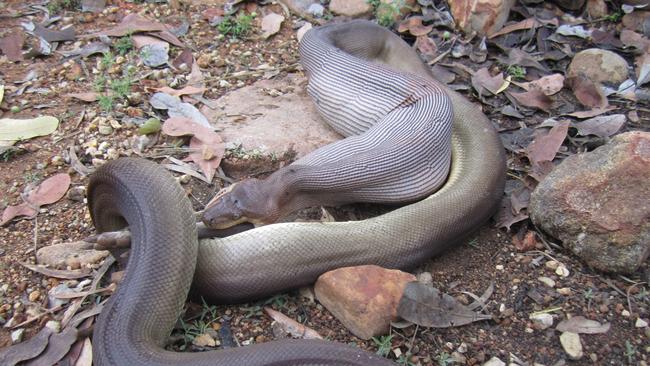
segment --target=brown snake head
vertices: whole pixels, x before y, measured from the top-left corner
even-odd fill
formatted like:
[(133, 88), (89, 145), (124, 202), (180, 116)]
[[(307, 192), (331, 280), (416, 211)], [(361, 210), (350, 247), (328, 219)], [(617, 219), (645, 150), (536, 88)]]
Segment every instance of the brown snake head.
[(249, 179), (234, 184), (221, 190), (217, 194), (207, 205), (203, 213), (202, 218), (203, 223), (207, 226), (214, 229), (225, 229), (243, 223), (248, 222), (257, 225), (272, 223), (277, 219), (277, 216), (271, 208), (269, 198), (261, 194), (262, 185), (262, 181), (255, 179)]

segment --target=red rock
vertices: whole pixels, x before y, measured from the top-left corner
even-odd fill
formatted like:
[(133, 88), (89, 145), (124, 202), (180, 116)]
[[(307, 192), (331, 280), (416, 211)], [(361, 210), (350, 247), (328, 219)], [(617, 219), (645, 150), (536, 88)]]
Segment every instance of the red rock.
[(414, 275), (397, 270), (391, 270), (372, 265), (349, 267), (337, 269), (321, 275), (317, 281), (315, 287), (316, 298), (322, 304), (354, 334), (358, 337), (364, 339), (369, 339), (374, 336), (385, 334), (389, 331), (390, 322), (397, 319), (397, 308), (406, 284), (417, 280)]
[(500, 30), (508, 18), (509, 12), (515, 1), (513, 0), (455, 0), (449, 2), (451, 13), (460, 29), (467, 33), (477, 32), (482, 35), (490, 34)]
[(540, 183), (531, 196), (529, 209), (532, 221), (539, 228), (562, 241), (563, 245), (585, 260), (589, 265), (602, 271), (628, 273), (634, 272), (650, 255), (650, 177), (650, 132), (635, 131), (618, 135), (608, 144), (600, 147), (591, 152), (569, 156)]

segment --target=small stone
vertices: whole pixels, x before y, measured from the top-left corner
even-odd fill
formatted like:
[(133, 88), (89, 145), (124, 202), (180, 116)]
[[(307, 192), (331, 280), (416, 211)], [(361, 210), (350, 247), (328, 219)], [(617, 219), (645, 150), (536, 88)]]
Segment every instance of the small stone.
[(506, 363), (499, 359), (498, 357), (494, 356), (493, 357), (483, 364), (483, 366), (506, 366)]
[(572, 291), (571, 288), (565, 287), (561, 288), (559, 288), (556, 290), (559, 294), (563, 295), (568, 296), (572, 295)]
[(635, 327), (639, 328), (643, 328), (648, 326), (648, 322), (647, 321), (640, 318), (637, 318), (636, 322), (635, 323)]
[(369, 15), (373, 9), (371, 5), (365, 0), (331, 0), (329, 6), (330, 10), (332, 13), (349, 17), (360, 17)]
[(545, 267), (550, 269), (554, 271), (557, 269), (560, 264), (558, 261), (552, 260), (551, 261), (547, 261), (545, 264)]
[(51, 320), (46, 323), (45, 327), (50, 328), (53, 332), (57, 333), (60, 332), (61, 328), (61, 324), (59, 321)]
[(528, 317), (534, 322), (538, 329), (544, 330), (552, 326), (554, 321), (553, 317), (551, 314), (545, 313), (539, 313), (537, 314), (532, 314)]
[(321, 4), (316, 3), (312, 4), (311, 4), (307, 10), (307, 12), (315, 17), (319, 18), (323, 17), (325, 9)]
[(98, 128), (98, 132), (103, 135), (109, 135), (113, 133), (113, 128), (109, 125), (99, 125)]
[(223, 79), (219, 80), (219, 86), (223, 88), (226, 88), (231, 86), (231, 84), (226, 80)]
[(627, 310), (622, 310), (621, 315), (621, 316), (625, 317), (629, 317), (630, 316), (630, 312)]
[(554, 288), (556, 283), (555, 282), (554, 280), (548, 277), (542, 276), (537, 278), (539, 279), (538, 280), (548, 287), (553, 288)]
[(432, 277), (431, 272), (425, 271), (426, 272), (422, 272), (416, 276), (418, 281), (419, 282), (425, 285), (431, 286), (433, 285), (433, 281)]
[(591, 354), (589, 356), (591, 361), (595, 363), (596, 362), (598, 361), (598, 357), (597, 354), (593, 353), (589, 353)]
[(24, 328), (20, 328), (11, 332), (11, 339), (13, 345), (22, 341), (25, 330)]
[(67, 293), (71, 291), (71, 290), (64, 282), (54, 287), (48, 291), (48, 308), (52, 309), (53, 308), (63, 305), (69, 302), (69, 299), (60, 299), (55, 296), (62, 293)]
[(37, 290), (30, 292), (28, 298), (30, 302), (37, 302), (39, 299), (41, 295), (40, 291)]
[(214, 347), (216, 346), (216, 342), (209, 334), (205, 333), (198, 336), (193, 339), (192, 344), (199, 347)]
[(571, 359), (577, 360), (583, 357), (583, 351), (582, 346), (579, 335), (577, 333), (567, 332), (563, 332), (560, 336), (560, 342), (564, 350)]
[(59, 155), (54, 155), (50, 160), (52, 164), (52, 165), (56, 166), (60, 166), (64, 164), (64, 159)]
[(397, 307), (407, 283), (415, 281), (415, 276), (398, 270), (390, 270), (372, 265), (340, 268), (326, 273), (319, 277), (314, 288), (317, 299), (355, 335), (363, 339), (369, 339), (374, 336), (385, 334), (390, 330), (390, 322), (397, 320)]
[(196, 61), (199, 67), (204, 68), (209, 68), (212, 60), (212, 57), (208, 54), (203, 54), (199, 56)]
[(500, 271), (504, 270), (504, 266), (500, 264), (498, 265), (497, 266), (496, 264), (495, 269)]
[(179, 182), (182, 184), (186, 184), (190, 182), (191, 180), (191, 176), (186, 174), (179, 176)]
[(462, 342), (457, 349), (457, 353), (458, 352), (462, 354), (463, 354), (467, 352), (468, 348), (467, 344), (464, 342)]
[(555, 273), (561, 277), (566, 278), (564, 277), (568, 277), (570, 273), (568, 269), (563, 265), (561, 265), (556, 268)]
[(618, 84), (628, 79), (628, 70), (629, 66), (626, 60), (614, 52), (603, 49), (592, 48), (581, 51), (575, 55), (568, 68), (567, 77), (573, 77), (582, 74), (588, 78), (595, 82), (608, 82), (614, 84)]

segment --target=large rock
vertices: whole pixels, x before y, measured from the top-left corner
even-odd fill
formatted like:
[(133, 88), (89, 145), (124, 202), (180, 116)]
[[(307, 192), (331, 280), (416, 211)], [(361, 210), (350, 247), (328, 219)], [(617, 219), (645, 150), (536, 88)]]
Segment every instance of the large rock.
[(331, 12), (335, 14), (340, 15), (351, 17), (362, 17), (367, 16), (371, 14), (373, 10), (372, 6), (365, 0), (331, 0), (329, 6)]
[(617, 54), (611, 51), (593, 48), (582, 51), (575, 55), (568, 69), (567, 77), (573, 77), (582, 74), (595, 82), (606, 82), (614, 84), (618, 84), (628, 79), (628, 65), (627, 61)]
[(449, 2), (451, 12), (459, 28), (466, 33), (476, 32), (481, 35), (485, 35), (493, 33), (501, 29), (508, 18), (509, 12), (516, 0), (456, 0)]
[(535, 225), (549, 234), (561, 240), (565, 246), (582, 258), (591, 266), (602, 271), (632, 273), (646, 260), (650, 251), (650, 160), (650, 133), (637, 131), (618, 135), (608, 144), (587, 153), (569, 156), (542, 181), (531, 195), (530, 204), (530, 217)]
[(416, 280), (414, 275), (397, 270), (390, 270), (372, 265), (340, 268), (326, 273), (320, 276), (315, 285), (315, 293), (318, 301), (322, 304), (356, 336), (363, 339), (369, 339), (374, 336), (386, 334), (389, 330), (390, 322), (397, 319), (397, 308), (406, 284)]
[(71, 242), (52, 245), (41, 248), (36, 252), (36, 259), (38, 264), (48, 265), (53, 268), (62, 268), (71, 267), (72, 269), (85, 268), (86, 266), (98, 263), (110, 254), (107, 250), (95, 250), (92, 243), (81, 241), (77, 242)]
[(200, 110), (217, 129), (228, 147), (232, 148), (239, 145), (245, 150), (258, 150), (263, 153), (280, 155), (290, 150), (294, 150), (299, 158), (319, 147), (341, 139), (341, 136), (328, 126), (318, 113), (311, 98), (306, 93), (306, 78), (291, 74), (285, 78), (270, 80), (262, 80), (228, 93), (215, 101), (215, 110), (204, 106)]

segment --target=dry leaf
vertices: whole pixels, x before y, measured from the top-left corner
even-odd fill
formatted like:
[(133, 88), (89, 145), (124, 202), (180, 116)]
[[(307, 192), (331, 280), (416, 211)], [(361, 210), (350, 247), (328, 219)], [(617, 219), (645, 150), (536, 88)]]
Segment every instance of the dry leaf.
[(489, 315), (486, 315), (475, 312), (460, 303), (450, 295), (441, 292), (437, 289), (417, 282), (410, 282), (406, 286), (397, 311), (398, 315), (404, 319), (423, 326), (430, 327), (443, 328), (464, 325), (472, 322), (493, 318)]
[(268, 307), (264, 307), (265, 312), (276, 322), (280, 324), (285, 332), (289, 334), (295, 338), (312, 339), (322, 339), (322, 337), (314, 330), (297, 322), (283, 314)]
[(516, 223), (527, 219), (529, 215), (522, 213), (514, 214), (512, 206), (511, 198), (507, 197), (503, 197), (501, 203), (499, 210), (496, 215), (495, 220), (495, 227), (500, 228), (506, 228), (509, 232), (512, 225)]
[(21, 362), (33, 359), (43, 352), (47, 346), (51, 335), (53, 334), (53, 330), (48, 327), (43, 327), (39, 332), (39, 333), (30, 339), (21, 343), (8, 347), (6, 347), (0, 350), (0, 364), (2, 365), (13, 366)]
[(147, 32), (152, 36), (162, 39), (176, 46), (184, 48), (184, 44), (168, 30), (169, 27), (161, 23), (143, 18), (136, 14), (127, 14), (118, 25), (110, 29), (83, 36), (80, 38), (87, 38), (100, 36), (102, 35), (116, 37), (120, 37), (142, 32)]
[(203, 93), (206, 89), (205, 87), (201, 87), (187, 86), (181, 89), (173, 89), (169, 87), (165, 86), (160, 88), (155, 88), (156, 91), (179, 97), (183, 95), (187, 95), (198, 94)]
[(550, 97), (543, 93), (543, 92), (536, 89), (532, 89), (522, 93), (517, 93), (511, 92), (510, 94), (516, 99), (518, 103), (528, 107), (534, 107), (542, 110), (549, 113), (553, 102)]
[(186, 48), (172, 61), (172, 65), (177, 68), (178, 68), (183, 64), (189, 66), (193, 65), (194, 61), (194, 58), (192, 53), (191, 50)]
[(510, 66), (517, 65), (517, 66), (530, 67), (537, 69), (544, 72), (548, 72), (548, 69), (537, 61), (535, 58), (526, 52), (518, 48), (511, 48), (508, 54), (508, 59), (503, 62)]
[(167, 42), (162, 40), (159, 38), (151, 36), (145, 35), (137, 35), (137, 34), (132, 36), (133, 47), (138, 50), (145, 46), (157, 44), (167, 44)]
[(607, 332), (610, 328), (610, 324), (608, 323), (601, 324), (596, 321), (587, 319), (582, 316), (575, 316), (570, 319), (564, 320), (557, 325), (556, 330), (563, 332), (567, 332), (587, 334), (594, 334), (603, 333)]
[(516, 249), (520, 252), (525, 252), (536, 249), (537, 243), (535, 236), (535, 232), (531, 231), (528, 231), (522, 240), (516, 234), (512, 238), (512, 242)]
[(580, 119), (591, 118), (611, 111), (616, 109), (616, 107), (614, 106), (609, 106), (605, 108), (598, 108), (585, 111), (579, 111), (567, 114), (566, 115)]
[(4, 226), (14, 218), (19, 216), (34, 217), (38, 212), (37, 210), (24, 203), (17, 205), (13, 205), (7, 206), (3, 212), (1, 217), (0, 226)]
[(77, 339), (78, 332), (76, 328), (69, 326), (59, 333), (54, 334), (50, 337), (48, 345), (43, 353), (38, 356), (29, 363), (29, 365), (38, 366), (45, 366), (54, 365), (66, 355), (74, 343)]
[(500, 73), (494, 76), (490, 75), (490, 74), (486, 66), (477, 71), (472, 75), (471, 80), (472, 85), (475, 89), (480, 95), (484, 95), (484, 90), (488, 90), (492, 94), (496, 95), (498, 92), (506, 82), (503, 77), (503, 73)]
[(93, 92), (86, 92), (82, 93), (69, 93), (64, 96), (69, 97), (81, 100), (87, 102), (94, 102), (98, 100), (100, 95), (99, 93)]
[(263, 32), (263, 38), (265, 39), (275, 34), (280, 30), (282, 22), (285, 20), (284, 16), (273, 12), (272, 12), (263, 17), (261, 25), (261, 28)]
[(5, 36), (0, 39), (0, 50), (6, 55), (8, 60), (14, 62), (22, 61), (23, 59), (22, 49), (24, 41), (23, 34), (22, 30), (15, 30), (10, 32)]
[(438, 48), (433, 39), (425, 35), (416, 37), (415, 46), (427, 60), (431, 60), (436, 56)]
[(45, 180), (33, 190), (29, 190), (22, 195), (26, 202), (15, 206), (8, 206), (3, 212), (0, 226), (4, 225), (17, 216), (33, 216), (37, 214), (37, 209), (41, 206), (56, 202), (64, 196), (68, 189), (71, 181), (69, 175), (65, 173), (59, 173)]
[(70, 26), (59, 31), (46, 28), (39, 24), (35, 24), (34, 33), (39, 37), (47, 41), (48, 42), (71, 41), (75, 40), (76, 38), (74, 27)]
[(544, 134), (538, 131), (539, 134), (527, 148), (526, 151), (528, 158), (533, 166), (545, 161), (552, 161), (555, 157), (565, 138), (566, 137), (569, 125), (569, 121), (560, 121), (547, 133)]
[(6, 118), (0, 119), (0, 140), (7, 141), (23, 140), (39, 136), (47, 135), (53, 132), (57, 129), (59, 122), (57, 118), (50, 116), (43, 116), (30, 119), (12, 119)]
[(538, 90), (547, 95), (551, 95), (555, 94), (561, 90), (564, 85), (564, 75), (558, 73), (549, 75), (530, 82), (520, 83), (512, 82), (528, 91), (533, 90)]
[(510, 33), (514, 31), (530, 29), (539, 27), (542, 24), (534, 18), (529, 18), (519, 22), (505, 26), (500, 30), (488, 36), (489, 39), (505, 34)]
[(422, 24), (422, 17), (418, 16), (414, 16), (404, 20), (399, 24), (398, 28), (398, 32), (403, 33), (409, 31), (411, 35), (418, 37), (426, 35), (433, 30), (433, 25), (426, 26)]
[(600, 83), (595, 83), (591, 80), (583, 75), (566, 78), (567, 85), (573, 90), (574, 94), (580, 103), (585, 106), (591, 108), (602, 109), (608, 107), (608, 101), (602, 90)]
[(572, 123), (572, 127), (578, 128), (578, 134), (583, 136), (592, 135), (600, 137), (608, 137), (613, 135), (620, 130), (620, 128), (626, 123), (626, 116), (623, 114), (615, 114), (611, 115), (595, 117), (581, 122)]

